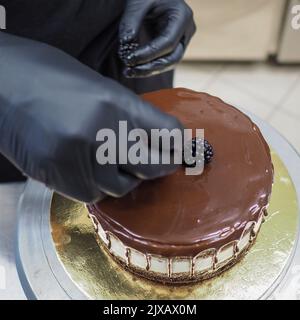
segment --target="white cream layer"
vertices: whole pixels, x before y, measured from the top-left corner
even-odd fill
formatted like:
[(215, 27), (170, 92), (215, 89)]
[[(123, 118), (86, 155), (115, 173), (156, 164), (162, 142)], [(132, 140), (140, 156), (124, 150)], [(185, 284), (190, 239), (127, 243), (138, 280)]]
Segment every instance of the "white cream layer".
[(241, 236), (238, 240), (230, 242), (225, 245), (218, 250), (214, 249), (214, 248), (203, 251), (193, 257), (179, 257), (171, 258), (150, 254), (145, 254), (135, 249), (126, 246), (113, 233), (104, 230), (94, 214), (88, 213), (100, 238), (111, 254), (122, 260), (125, 264), (142, 270), (145, 272), (150, 272), (169, 277), (184, 276), (192, 277), (200, 273), (205, 272), (209, 273), (218, 269), (228, 263), (233, 259), (238, 257), (256, 237), (261, 225), (264, 220), (264, 216), (265, 208), (261, 210), (259, 218), (257, 222), (253, 221), (248, 222), (245, 227)]

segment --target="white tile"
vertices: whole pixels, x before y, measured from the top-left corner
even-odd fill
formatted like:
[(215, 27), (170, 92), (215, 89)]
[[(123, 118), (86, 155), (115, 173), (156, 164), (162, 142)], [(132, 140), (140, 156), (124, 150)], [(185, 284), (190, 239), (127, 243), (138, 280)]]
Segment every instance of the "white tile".
[(214, 78), (221, 69), (222, 65), (217, 63), (209, 64), (193, 62), (188, 63), (186, 62), (180, 64), (176, 69), (174, 83), (175, 87), (183, 87), (197, 91), (203, 91), (205, 88)]
[(290, 93), (287, 98), (286, 101), (283, 102), (281, 107), (279, 107), (283, 110), (287, 110), (287, 112), (291, 112), (290, 113), (300, 117), (300, 80), (299, 78), (296, 85)]
[(205, 91), (211, 94), (217, 96), (224, 100), (226, 102), (240, 109), (250, 112), (255, 115), (261, 118), (265, 119), (273, 110), (274, 106), (256, 99), (253, 95), (247, 93), (221, 80), (217, 80), (211, 84)]
[(273, 126), (276, 129), (298, 150), (300, 153), (300, 136), (299, 132), (300, 132), (299, 128), (300, 124), (300, 118), (288, 116), (284, 111), (280, 110), (274, 114), (270, 120), (270, 122)]
[(251, 94), (272, 104), (278, 104), (293, 84), (298, 78), (300, 74), (300, 67), (296, 66), (280, 66), (261, 63), (256, 63), (252, 64), (239, 64), (229, 65), (220, 73), (220, 79), (230, 82), (239, 88), (246, 90)]

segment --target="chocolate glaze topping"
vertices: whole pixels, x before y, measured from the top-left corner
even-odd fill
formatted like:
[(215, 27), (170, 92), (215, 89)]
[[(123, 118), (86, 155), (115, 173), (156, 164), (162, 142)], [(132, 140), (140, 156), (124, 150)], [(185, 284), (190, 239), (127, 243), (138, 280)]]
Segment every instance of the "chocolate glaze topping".
[(105, 231), (109, 231), (116, 235), (126, 245), (145, 253), (163, 255), (168, 257), (181, 256), (193, 256), (203, 250), (210, 248), (219, 248), (231, 241), (239, 239), (247, 222), (257, 220), (261, 211), (268, 203), (273, 181), (273, 169), (269, 148), (257, 126), (245, 115), (233, 107), (228, 105), (218, 98), (206, 94), (183, 89), (170, 89), (147, 94), (142, 97), (157, 106), (162, 110), (177, 117), (188, 128), (197, 129), (205, 128), (205, 138), (213, 145), (215, 152), (214, 160), (206, 166), (203, 174), (196, 176), (186, 176), (183, 165), (173, 175), (152, 181), (143, 182), (139, 187), (124, 197), (119, 199), (108, 198), (98, 204), (94, 205), (89, 208), (98, 219)]

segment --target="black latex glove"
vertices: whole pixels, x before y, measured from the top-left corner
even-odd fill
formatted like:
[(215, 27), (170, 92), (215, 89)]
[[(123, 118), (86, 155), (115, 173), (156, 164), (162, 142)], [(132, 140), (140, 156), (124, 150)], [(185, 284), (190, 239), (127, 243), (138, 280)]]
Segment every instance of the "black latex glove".
[(5, 155), (27, 175), (68, 196), (86, 202), (91, 202), (102, 198), (103, 193), (114, 196), (122, 196), (138, 185), (141, 180), (155, 178), (171, 173), (176, 167), (169, 165), (107, 165), (99, 165), (96, 159), (96, 151), (101, 143), (96, 141), (96, 134), (100, 128), (109, 128), (117, 131), (119, 120), (128, 120), (128, 129), (137, 128), (144, 128), (148, 133), (151, 128), (181, 128), (181, 124), (175, 118), (162, 113), (158, 109), (143, 101), (133, 93), (115, 82), (98, 74), (58, 49), (36, 42), (0, 33), (0, 151)]
[(127, 67), (124, 71), (125, 77), (145, 77), (167, 71), (173, 68), (182, 58), (186, 48), (196, 30), (195, 24), (193, 18), (193, 13), (189, 6), (182, 0), (127, 0), (127, 3), (124, 14), (121, 20), (119, 36), (121, 45), (134, 43), (138, 37), (139, 32), (143, 23), (151, 23), (156, 32), (157, 36), (148, 43), (132, 50), (128, 55), (122, 58)]

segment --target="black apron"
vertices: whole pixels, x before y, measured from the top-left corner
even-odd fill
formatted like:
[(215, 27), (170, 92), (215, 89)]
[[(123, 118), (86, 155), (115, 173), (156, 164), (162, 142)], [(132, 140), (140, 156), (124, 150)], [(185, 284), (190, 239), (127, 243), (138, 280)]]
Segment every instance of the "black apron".
[[(118, 28), (120, 19), (124, 9), (125, 0), (10, 0), (0, 0), (0, 4), (6, 8), (6, 14), (7, 28), (5, 32), (43, 42), (61, 49), (98, 72), (117, 81), (138, 94), (171, 87), (173, 83), (173, 71), (148, 78), (140, 79), (127, 79), (122, 75), (123, 66), (118, 57)], [(24, 180), (23, 176), (0, 154), (0, 182)], [(151, 25), (145, 24), (142, 29), (139, 40), (141, 44), (146, 42), (153, 37)]]

